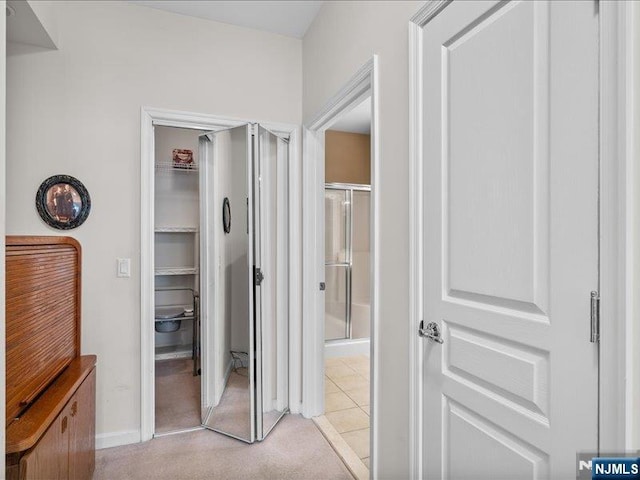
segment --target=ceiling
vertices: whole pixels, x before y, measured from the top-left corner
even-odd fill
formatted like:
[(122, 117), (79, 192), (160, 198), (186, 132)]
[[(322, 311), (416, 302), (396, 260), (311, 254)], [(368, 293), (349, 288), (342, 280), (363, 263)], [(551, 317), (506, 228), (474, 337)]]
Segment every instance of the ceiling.
[(355, 133), (366, 134), (370, 134), (371, 126), (371, 99), (369, 97), (360, 104), (346, 114), (330, 127), (330, 130), (334, 130)]
[(25, 1), (7, 1), (6, 37), (7, 42), (24, 44), (34, 46), (50, 49), (56, 49), (55, 44), (43, 26), (29, 3)]
[(293, 0), (281, 1), (253, 1), (181, 0), (128, 0), (132, 3), (188, 16), (196, 17), (270, 32), (297, 38), (302, 38), (318, 12), (323, 2), (310, 0), (298, 1)]

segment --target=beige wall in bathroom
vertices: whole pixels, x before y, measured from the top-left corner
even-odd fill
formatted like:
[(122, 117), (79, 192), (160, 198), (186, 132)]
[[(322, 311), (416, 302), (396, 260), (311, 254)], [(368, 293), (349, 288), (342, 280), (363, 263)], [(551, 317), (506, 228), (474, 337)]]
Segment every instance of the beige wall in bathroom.
[(355, 133), (329, 130), (325, 132), (325, 181), (328, 183), (341, 183), (370, 184), (371, 173), (370, 152), (370, 135)]
[[(102, 447), (140, 440), (141, 381), (140, 374), (140, 112), (142, 106), (211, 114), (223, 117), (251, 119), (263, 122), (301, 123), (301, 40), (176, 14), (119, 1), (73, 1), (55, 2), (59, 50), (12, 55), (7, 59), (7, 199), (7, 232), (11, 234), (50, 235), (69, 235), (79, 240), (83, 249), (82, 353), (98, 354), (97, 401), (97, 445)], [(92, 210), (85, 224), (68, 232), (52, 230), (38, 218), (33, 199), (40, 182), (52, 174), (70, 174), (82, 181), (92, 197)], [(116, 278), (116, 257), (132, 258), (132, 278)]]

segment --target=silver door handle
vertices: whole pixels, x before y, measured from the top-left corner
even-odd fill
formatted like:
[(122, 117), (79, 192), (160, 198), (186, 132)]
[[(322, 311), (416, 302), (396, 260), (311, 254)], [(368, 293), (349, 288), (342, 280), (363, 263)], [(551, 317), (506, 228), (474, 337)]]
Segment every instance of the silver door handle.
[(431, 322), (426, 325), (426, 329), (424, 326), (424, 321), (420, 321), (420, 326), (418, 332), (419, 336), (423, 337), (436, 342), (440, 344), (444, 344), (444, 341), (441, 337), (441, 333), (439, 327), (435, 322)]

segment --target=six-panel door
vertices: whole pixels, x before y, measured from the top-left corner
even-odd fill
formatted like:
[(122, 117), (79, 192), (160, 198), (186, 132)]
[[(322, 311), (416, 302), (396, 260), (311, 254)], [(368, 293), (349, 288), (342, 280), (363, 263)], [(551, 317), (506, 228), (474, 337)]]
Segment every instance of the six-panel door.
[(481, 2), (452, 2), (423, 27), (423, 69), (424, 301), (424, 321), (439, 324), (444, 341), (443, 345), (424, 339), (423, 418), (423, 470), (427, 478), (523, 479), (575, 477), (576, 452), (596, 450), (598, 443), (598, 384), (597, 345), (590, 343), (590, 291), (598, 289), (598, 16), (595, 1), (537, 1)]

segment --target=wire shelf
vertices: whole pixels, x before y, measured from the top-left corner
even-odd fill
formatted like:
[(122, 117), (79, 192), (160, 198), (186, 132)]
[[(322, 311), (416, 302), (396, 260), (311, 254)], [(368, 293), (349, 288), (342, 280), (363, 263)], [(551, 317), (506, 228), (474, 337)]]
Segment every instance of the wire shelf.
[(172, 162), (155, 162), (155, 171), (162, 173), (194, 173), (198, 172), (198, 164), (195, 163), (187, 165), (177, 165)]
[(155, 233), (197, 233), (198, 229), (195, 227), (185, 227), (165, 226), (155, 228)]
[(155, 268), (155, 276), (167, 276), (188, 275), (194, 275), (198, 274), (198, 268), (194, 267), (174, 267), (170, 268)]

